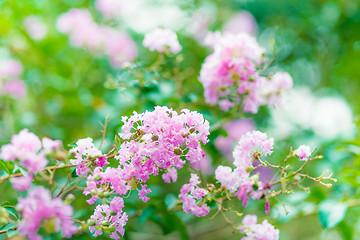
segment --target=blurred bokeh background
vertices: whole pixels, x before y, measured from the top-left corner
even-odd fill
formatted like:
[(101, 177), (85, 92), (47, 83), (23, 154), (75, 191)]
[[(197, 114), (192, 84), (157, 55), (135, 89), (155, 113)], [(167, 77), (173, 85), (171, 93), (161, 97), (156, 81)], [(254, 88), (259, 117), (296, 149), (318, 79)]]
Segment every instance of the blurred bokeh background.
[[(121, 116), (128, 116), (134, 111), (152, 110), (155, 105), (166, 105), (178, 110), (185, 107), (202, 113), (212, 126), (211, 141), (205, 148), (208, 157), (201, 168), (205, 177), (218, 164), (225, 164), (231, 162), (231, 146), (247, 131), (257, 129), (266, 132), (276, 140), (275, 153), (271, 158), (275, 162), (286, 156), (290, 146), (309, 145), (326, 158), (317, 162), (309, 171), (317, 176), (327, 169), (331, 169), (338, 181), (332, 188), (326, 190), (323, 186), (313, 185), (311, 193), (299, 192), (281, 200), (288, 205), (290, 214), (286, 216), (280, 204), (273, 203), (270, 222), (280, 229), (282, 239), (360, 239), (360, 209), (359, 205), (360, 185), (360, 143), (358, 137), (360, 90), (360, 2), (356, 0), (298, 0), (278, 1), (256, 0), (116, 0), (112, 1), (64, 0), (0, 0), (0, 145), (7, 143), (12, 135), (25, 127), (38, 135), (62, 140), (66, 148), (78, 139), (90, 136), (100, 142), (102, 125), (107, 117), (111, 120), (108, 125), (106, 137), (111, 142), (121, 126)], [(217, 32), (246, 32), (256, 37), (260, 45), (268, 50), (268, 58), (276, 60), (269, 71), (288, 71), (293, 78), (295, 87), (288, 95), (283, 108), (272, 109), (262, 108), (256, 115), (233, 112), (224, 113), (217, 107), (207, 105), (204, 100), (202, 86), (198, 79), (202, 61), (213, 51), (206, 40)], [(140, 216), (132, 218), (126, 227), (125, 239), (240, 239), (220, 216), (212, 220), (198, 218), (183, 213), (168, 211), (174, 196), (178, 195), (180, 187), (188, 178), (184, 171), (184, 178), (180, 178), (177, 184), (165, 185), (159, 177), (152, 180), (152, 198), (146, 205), (130, 198), (126, 201), (129, 213), (142, 209)], [(111, 31), (110, 37), (122, 39), (120, 50), (115, 47), (103, 51), (92, 47), (97, 40), (97, 33), (84, 28), (81, 36), (70, 37), (61, 30), (58, 17), (74, 8), (87, 9), (95, 24)], [(157, 27), (166, 27), (175, 31), (183, 48), (178, 56), (162, 59), (161, 67), (153, 68), (159, 55), (142, 47), (143, 34)], [(16, 202), (11, 186), (4, 183), (0, 185), (0, 201)], [(88, 207), (79, 190), (76, 205), (78, 216), (89, 216)], [(262, 205), (252, 202), (244, 210), (239, 203), (234, 205), (242, 211), (264, 215)], [(134, 50), (124, 57), (122, 51), (135, 46)], [(126, 57), (136, 59), (131, 63), (126, 63)], [(124, 41), (121, 34), (126, 34), (130, 39)], [(77, 239), (90, 239), (87, 235)], [(180, 75), (180, 86), (176, 79)], [(13, 72), (6, 72), (10, 67)]]

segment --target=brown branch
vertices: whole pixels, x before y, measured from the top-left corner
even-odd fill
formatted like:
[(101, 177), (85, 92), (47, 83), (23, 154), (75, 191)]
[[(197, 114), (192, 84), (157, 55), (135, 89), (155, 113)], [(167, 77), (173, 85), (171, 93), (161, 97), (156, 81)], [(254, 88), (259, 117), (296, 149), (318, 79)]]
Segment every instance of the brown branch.
[(9, 229), (3, 230), (0, 231), (0, 234), (4, 234), (8, 232), (10, 230), (15, 230), (19, 227), (17, 226), (14, 227)]
[[(71, 164), (65, 164), (67, 165), (57, 166), (52, 166), (44, 168), (43, 172), (44, 171), (52, 170), (59, 169), (67, 168), (75, 166)], [(20, 173), (13, 174), (6, 177), (1, 177), (0, 179), (0, 183), (1, 183), (9, 179), (15, 177), (19, 177), (24, 175), (20, 172)]]

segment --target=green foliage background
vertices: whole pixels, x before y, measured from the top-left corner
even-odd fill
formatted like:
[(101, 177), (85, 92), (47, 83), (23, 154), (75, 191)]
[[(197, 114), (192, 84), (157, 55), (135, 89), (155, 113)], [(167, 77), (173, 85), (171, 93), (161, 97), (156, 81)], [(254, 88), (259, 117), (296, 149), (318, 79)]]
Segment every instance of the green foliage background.
[[(9, 55), (23, 64), (24, 68), (23, 78), (29, 90), (25, 99), (0, 98), (0, 144), (8, 143), (11, 136), (26, 127), (38, 135), (62, 140), (65, 146), (89, 135), (99, 143), (101, 136), (101, 124), (108, 115), (111, 119), (106, 136), (107, 140), (114, 141), (114, 136), (121, 127), (121, 116), (129, 115), (135, 110), (140, 112), (158, 105), (167, 105), (177, 110), (185, 107), (202, 113), (212, 126), (241, 117), (254, 117), (258, 130), (267, 130), (270, 126), (268, 109), (262, 107), (257, 115), (241, 114), (237, 112), (224, 113), (217, 107), (211, 107), (204, 102), (203, 88), (197, 79), (203, 60), (211, 51), (194, 40), (181, 29), (178, 34), (183, 50), (179, 56), (167, 59), (161, 72), (149, 72), (139, 81), (127, 69), (119, 70), (113, 69), (105, 57), (95, 57), (83, 49), (76, 49), (70, 46), (67, 36), (58, 32), (55, 27), (56, 17), (72, 8), (88, 8), (98, 23), (105, 21), (95, 9), (93, 1), (81, 0), (0, 0), (0, 56)], [(360, 67), (360, 2), (356, 0), (325, 1), (321, 0), (256, 1), (234, 0), (230, 1), (216, 0), (210, 1), (182, 0), (175, 3), (184, 11), (191, 12), (206, 4), (211, 4), (216, 10), (211, 30), (220, 30), (223, 24), (235, 13), (245, 9), (256, 17), (259, 28), (260, 43), (269, 48), (269, 39), (275, 39), (277, 58), (273, 69), (281, 69), (290, 73), (294, 79), (295, 87), (308, 86), (314, 94), (329, 93), (341, 96), (349, 102), (356, 119), (360, 110)], [(360, 139), (321, 141), (310, 129), (276, 143), (277, 155), (273, 156), (274, 162), (286, 156), (288, 148), (309, 139), (318, 144), (318, 153), (324, 155), (325, 159), (308, 171), (315, 173), (325, 165), (332, 170), (339, 181), (330, 190), (314, 184), (311, 194), (296, 193), (282, 200), (290, 205), (290, 216), (281, 215), (282, 208), (275, 205), (271, 221), (281, 231), (281, 239), (360, 239), (360, 209), (359, 205), (360, 163)], [(178, 211), (170, 211), (181, 186), (189, 179), (186, 170), (181, 170), (178, 183), (169, 185), (162, 183), (161, 178), (151, 179), (151, 200), (146, 204), (140, 203), (134, 194), (126, 201), (129, 214), (133, 216), (126, 227), (125, 239), (239, 239), (241, 235), (232, 233), (232, 229), (219, 216), (213, 220), (196, 218)], [(50, 28), (47, 37), (41, 41), (33, 41), (24, 30), (23, 21), (29, 15), (39, 15)], [(113, 27), (126, 29), (139, 47), (138, 63), (145, 68), (151, 65), (158, 56), (142, 47), (143, 35), (119, 24)], [(212, 144), (215, 137), (226, 134), (220, 128), (212, 131), (209, 144), (204, 149), (210, 154), (214, 166), (228, 162)], [(0, 185), (0, 202), (8, 201), (16, 205), (16, 196), (8, 182)], [(79, 190), (74, 206), (77, 216), (90, 216), (91, 212)], [(240, 212), (256, 213), (264, 217), (262, 204), (252, 203), (245, 209), (235, 203)], [(183, 78), (181, 88), (176, 88), (176, 67)], [(60, 183), (65, 181), (66, 170), (55, 179)], [(89, 239), (88, 235), (79, 235), (75, 239)], [(242, 219), (236, 216), (230, 216), (234, 221)], [(211, 176), (207, 176), (208, 181), (213, 180)], [(6, 170), (0, 170), (3, 176)], [(106, 239), (103, 235), (97, 239)], [(161, 4), (160, 0), (153, 4)]]

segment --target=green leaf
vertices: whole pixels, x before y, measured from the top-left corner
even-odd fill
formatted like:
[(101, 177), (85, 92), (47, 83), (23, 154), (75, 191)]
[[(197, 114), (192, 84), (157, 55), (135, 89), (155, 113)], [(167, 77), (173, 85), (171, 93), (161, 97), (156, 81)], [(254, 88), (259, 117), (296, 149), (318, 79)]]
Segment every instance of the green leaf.
[(0, 160), (0, 165), (1, 169), (3, 169), (9, 176), (11, 173), (11, 172), (7, 166), (6, 165), (4, 161), (2, 160)]
[(325, 228), (330, 228), (334, 227), (344, 219), (347, 209), (347, 204), (343, 203), (339, 203), (333, 200), (325, 200), (320, 203), (319, 208), (319, 215), (320, 221)]
[(19, 230), (15, 230), (11, 229), (7, 231), (7, 237), (10, 238), (18, 234), (19, 232)]
[(149, 220), (149, 218), (155, 210), (156, 209), (152, 206), (149, 206), (149, 207), (145, 209), (141, 215), (138, 220), (138, 224), (140, 225), (144, 223), (148, 218)]
[(173, 194), (168, 194), (167, 196), (166, 194), (165, 200), (165, 204), (168, 210), (169, 210), (176, 206), (177, 204), (177, 202), (178, 198)]

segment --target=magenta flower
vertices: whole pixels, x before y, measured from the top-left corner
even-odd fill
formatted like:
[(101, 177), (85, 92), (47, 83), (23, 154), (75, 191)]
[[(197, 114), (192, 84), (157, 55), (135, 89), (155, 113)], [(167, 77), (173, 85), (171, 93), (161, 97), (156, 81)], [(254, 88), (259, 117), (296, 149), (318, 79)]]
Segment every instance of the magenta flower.
[(146, 189), (147, 185), (146, 184), (142, 184), (141, 186), (141, 190), (139, 190), (139, 197), (145, 204), (150, 198), (146, 196), (145, 195), (145, 194), (149, 194), (151, 191), (151, 189)]
[(305, 145), (301, 145), (296, 151), (295, 149), (295, 155), (299, 157), (300, 161), (306, 161), (311, 155), (311, 149), (310, 147)]
[[(126, 225), (129, 216), (118, 207), (121, 206), (121, 200), (114, 198), (113, 202), (113, 207), (105, 204), (99, 205), (96, 208), (94, 214), (89, 218), (95, 221), (95, 225), (89, 227), (90, 232), (92, 232), (94, 237), (104, 234), (103, 233), (102, 229), (106, 228), (106, 232), (111, 232), (110, 238), (115, 239), (120, 239), (119, 233), (122, 237), (125, 232), (124, 226)], [(119, 206), (114, 207), (114, 204)], [(112, 211), (116, 209), (118, 211)]]
[(279, 73), (274, 75), (270, 80), (266, 77), (260, 76), (259, 70), (265, 61), (264, 53), (265, 49), (259, 46), (255, 38), (245, 33), (240, 33), (236, 34), (226, 33), (222, 35), (219, 33), (214, 33), (207, 38), (207, 42), (214, 46), (214, 52), (206, 58), (200, 72), (199, 81), (203, 84), (205, 91), (204, 93), (206, 102), (213, 105), (218, 104), (222, 110), (226, 111), (242, 101), (244, 112), (256, 113), (259, 107), (263, 105), (277, 106), (281, 103), (283, 92), (292, 87), (292, 79), (288, 74)]
[[(184, 184), (181, 189), (180, 192), (179, 198), (181, 199), (183, 205), (183, 209), (185, 213), (190, 213), (198, 217), (204, 216), (208, 214), (210, 210), (210, 209), (205, 203), (205, 198), (208, 193), (208, 191), (204, 189), (197, 186), (200, 183), (198, 175), (194, 174), (191, 174), (190, 182), (188, 184)], [(200, 202), (203, 200), (202, 204)]]
[(90, 166), (98, 166), (102, 167), (108, 164), (106, 160), (106, 158), (99, 149), (97, 149), (93, 143), (93, 139), (92, 139), (88, 137), (88, 138), (78, 140), (76, 143), (77, 146), (70, 150), (75, 153), (75, 159), (70, 160), (70, 162), (74, 165), (76, 165), (76, 172), (78, 176), (82, 176), (84, 177), (88, 174), (90, 170)]
[(31, 240), (35, 240), (44, 239), (37, 233), (41, 226), (49, 233), (61, 232), (64, 237), (69, 238), (75, 233), (77, 232), (78, 228), (74, 224), (72, 219), (73, 213), (73, 208), (65, 203), (59, 198), (52, 199), (50, 191), (42, 187), (36, 187), (28, 192), (28, 196), (25, 198), (20, 198), (17, 207), (22, 213), (22, 218), (19, 225), (19, 235), (28, 237)]
[(264, 156), (271, 155), (274, 143), (274, 138), (267, 139), (267, 134), (257, 131), (249, 132), (246, 135), (242, 136), (239, 142), (236, 146), (233, 153), (234, 161), (234, 165), (238, 167), (246, 168), (252, 166), (252, 162), (258, 157)]

